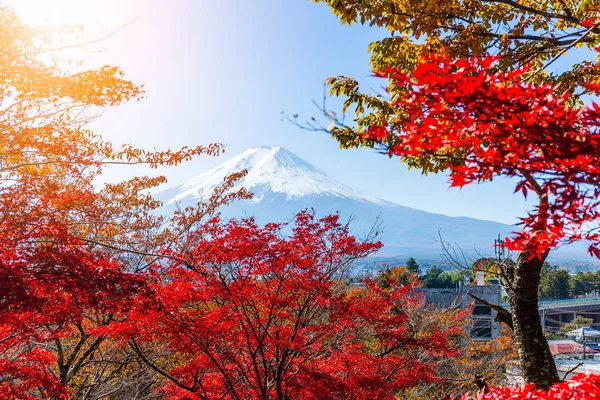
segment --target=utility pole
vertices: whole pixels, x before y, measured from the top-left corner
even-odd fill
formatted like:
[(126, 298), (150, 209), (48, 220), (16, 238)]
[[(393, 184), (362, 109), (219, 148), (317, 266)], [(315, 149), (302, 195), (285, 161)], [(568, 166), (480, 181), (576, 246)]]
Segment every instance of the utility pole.
[(583, 359), (585, 362), (585, 327), (582, 327), (582, 347)]
[(543, 309), (542, 307), (541, 323), (543, 331), (543, 334), (546, 335), (545, 311), (544, 307)]
[(500, 234), (498, 234), (498, 238), (494, 240), (494, 249), (496, 258), (499, 264), (502, 263), (503, 260), (505, 256), (505, 241), (501, 238)]

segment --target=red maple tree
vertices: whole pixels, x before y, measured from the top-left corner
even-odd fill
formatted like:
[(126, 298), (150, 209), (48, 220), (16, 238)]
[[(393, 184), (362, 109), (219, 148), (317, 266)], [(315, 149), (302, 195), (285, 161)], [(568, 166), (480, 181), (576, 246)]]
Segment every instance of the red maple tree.
[(3, 39), (0, 68), (0, 396), (4, 399), (65, 398), (71, 381), (86, 382), (77, 376), (84, 366), (99, 361), (93, 357), (104, 339), (91, 334), (92, 329), (124, 314), (130, 298), (145, 286), (139, 274), (155, 250), (170, 239), (159, 231), (162, 219), (151, 213), (160, 204), (144, 192), (163, 182), (165, 177), (135, 178), (129, 181), (97, 187), (94, 180), (106, 165), (146, 164), (151, 167), (174, 165), (200, 154), (218, 154), (221, 148), (217, 145), (183, 148), (178, 151), (145, 151), (126, 144), (119, 149), (85, 127), (102, 109), (144, 97), (142, 88), (127, 80), (118, 68), (109, 66), (81, 71), (59, 68), (62, 64), (60, 48), (55, 45), (62, 39), (59, 30), (32, 28), (21, 21), (9, 7), (0, 6), (0, 34)]
[(392, 70), (387, 70), (397, 96), (392, 100), (392, 106), (405, 110), (410, 119), (373, 127), (364, 135), (385, 144), (389, 154), (402, 157), (427, 156), (443, 160), (450, 176), (450, 185), (459, 187), (476, 182), (488, 181), (497, 176), (518, 177), (515, 191), (526, 196), (531, 190), (543, 200), (529, 215), (520, 219), (525, 228), (507, 241), (508, 248), (515, 250), (526, 250), (533, 256), (541, 257), (565, 239), (569, 241), (589, 240), (589, 253), (600, 258), (600, 234), (589, 226), (600, 219), (599, 207), (600, 186), (599, 143), (600, 108), (595, 104), (590, 107), (570, 107), (570, 94), (558, 95), (550, 84), (534, 85), (525, 80), (528, 69), (524, 67), (510, 72), (493, 72), (495, 57), (489, 56), (482, 59), (451, 60), (444, 56), (431, 56), (422, 61), (412, 76)]
[[(60, 344), (62, 339), (68, 338), (76, 327), (85, 326), (86, 312), (103, 313), (107, 315), (124, 315), (129, 300), (142, 288), (144, 283), (140, 276), (123, 270), (121, 263), (99, 252), (82, 249), (82, 243), (69, 235), (64, 226), (52, 224), (35, 225), (23, 244), (22, 230), (18, 236), (18, 243), (14, 243), (9, 231), (2, 231), (0, 249), (0, 288), (2, 307), (0, 314), (0, 327), (1, 343), (0, 374), (3, 378), (0, 384), (0, 391), (6, 399), (66, 398), (69, 371), (54, 372), (53, 367), (59, 364), (59, 370), (64, 362), (62, 352), (57, 353), (55, 346)], [(6, 228), (6, 218), (1, 227)]]
[[(216, 216), (188, 234), (180, 244), (165, 254), (169, 257), (156, 268), (155, 303), (150, 307), (147, 301), (123, 323), (113, 325), (112, 331), (128, 341), (142, 359), (169, 381), (161, 390), (173, 399), (268, 399), (393, 399), (395, 391), (435, 378), (435, 358), (455, 354), (447, 339), (460, 329), (440, 326), (425, 332), (412, 331), (405, 311), (421, 302), (408, 286), (391, 292), (385, 292), (369, 281), (364, 288), (349, 289), (343, 277), (351, 262), (372, 252), (381, 246), (379, 242), (359, 241), (349, 234), (348, 227), (339, 223), (337, 214), (317, 219), (313, 213), (303, 212), (296, 216), (294, 225), (270, 224), (260, 227), (251, 219), (222, 223)], [(160, 342), (170, 353), (159, 358), (144, 352), (145, 345)]]
[[(496, 58), (492, 56), (455, 60), (443, 55), (423, 55), (411, 75), (391, 68), (377, 74), (389, 79), (390, 105), (386, 115), (370, 115), (371, 120), (380, 119), (362, 133), (363, 140), (371, 141), (389, 155), (419, 162), (432, 162), (449, 171), (450, 185), (460, 187), (502, 176), (516, 179), (515, 191), (526, 196), (533, 191), (540, 203), (521, 222), (523, 229), (507, 240), (508, 248), (519, 251), (516, 264), (506, 261), (499, 266), (510, 299), (511, 313), (497, 306), (499, 318), (514, 329), (521, 359), (521, 367), (526, 380), (544, 387), (560, 379), (542, 331), (537, 306), (541, 266), (550, 251), (560, 243), (587, 240), (591, 256), (600, 257), (600, 234), (598, 230), (600, 214), (600, 108), (595, 104), (589, 106), (574, 106), (569, 94), (557, 94), (551, 85), (529, 83), (526, 67), (503, 73), (495, 68)], [(358, 90), (350, 89), (349, 97), (359, 98)], [(342, 88), (345, 82), (340, 82), (334, 91)]]

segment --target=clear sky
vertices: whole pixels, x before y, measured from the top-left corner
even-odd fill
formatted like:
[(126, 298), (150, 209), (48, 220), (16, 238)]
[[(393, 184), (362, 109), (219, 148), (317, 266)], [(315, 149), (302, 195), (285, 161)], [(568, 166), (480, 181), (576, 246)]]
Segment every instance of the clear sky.
[[(146, 148), (160, 148), (221, 142), (227, 144), (227, 153), (218, 159), (202, 159), (162, 171), (173, 185), (198, 174), (249, 147), (271, 145), (281, 145), (325, 171), (332, 177), (357, 190), (404, 205), (432, 212), (512, 223), (529, 208), (521, 196), (513, 195), (513, 184), (505, 180), (460, 189), (449, 189), (445, 175), (423, 177), (418, 171), (408, 171), (406, 166), (368, 149), (342, 151), (336, 142), (324, 133), (306, 132), (280, 120), (282, 110), (308, 117), (318, 113), (311, 103), (312, 99), (320, 101), (324, 79), (333, 75), (353, 76), (375, 87), (379, 82), (371, 80), (366, 49), (369, 43), (385, 35), (384, 31), (360, 26), (342, 26), (325, 5), (300, 0), (11, 0), (2, 2), (13, 6), (26, 22), (37, 24), (79, 23), (86, 27), (86, 37), (98, 38), (125, 26), (98, 46), (104, 51), (83, 54), (91, 67), (103, 64), (119, 64), (129, 79), (146, 86), (147, 99), (106, 111), (92, 127), (99, 133), (118, 144), (127, 142)], [(113, 180), (144, 171), (112, 171), (107, 176)]]

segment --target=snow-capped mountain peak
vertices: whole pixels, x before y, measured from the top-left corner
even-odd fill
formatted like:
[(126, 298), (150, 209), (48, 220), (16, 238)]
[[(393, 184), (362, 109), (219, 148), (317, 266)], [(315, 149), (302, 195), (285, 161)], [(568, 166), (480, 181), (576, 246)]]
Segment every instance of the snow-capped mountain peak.
[(201, 174), (167, 191), (171, 195), (171, 199), (163, 199), (167, 205), (181, 200), (187, 197), (208, 197), (214, 188), (223, 182), (224, 178), (229, 174), (243, 170), (248, 170), (247, 176), (237, 185), (245, 187), (255, 194), (253, 202), (261, 202), (267, 195), (283, 195), (287, 200), (313, 196), (330, 196), (370, 202), (382, 205), (388, 203), (383, 200), (364, 195), (337, 182), (331, 178), (323, 171), (303, 160), (288, 150), (279, 146), (272, 147), (257, 147), (251, 148), (233, 157), (220, 165)]
[[(414, 209), (364, 195), (334, 180), (324, 172), (280, 146), (251, 148), (213, 168), (181, 184), (156, 194), (155, 198), (164, 202), (160, 212), (169, 216), (175, 207), (193, 206), (200, 198), (207, 199), (215, 187), (223, 183), (225, 176), (245, 169), (249, 173), (236, 185), (245, 187), (255, 195), (250, 201), (237, 201), (219, 210), (224, 218), (253, 216), (260, 224), (271, 222), (280, 222), (288, 220), (303, 209), (312, 208), (321, 216), (338, 211), (343, 218), (352, 219), (352, 229), (359, 237), (372, 229), (377, 220), (383, 223), (384, 231), (378, 238), (385, 244), (382, 255), (438, 259), (440, 252), (439, 236), (451, 241), (468, 255), (479, 256), (491, 252), (493, 240), (499, 235), (509, 235), (514, 227), (493, 222), (460, 217), (455, 218)], [(585, 251), (573, 249), (569, 250), (567, 245), (552, 256), (561, 252), (571, 259), (581, 256)]]

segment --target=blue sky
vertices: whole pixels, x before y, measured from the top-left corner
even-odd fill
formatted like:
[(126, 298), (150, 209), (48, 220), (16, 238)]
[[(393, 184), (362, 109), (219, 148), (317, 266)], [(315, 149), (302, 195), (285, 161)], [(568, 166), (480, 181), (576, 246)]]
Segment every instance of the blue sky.
[[(323, 80), (332, 75), (348, 75), (367, 82), (365, 88), (379, 83), (369, 79), (367, 44), (387, 34), (382, 30), (360, 26), (342, 26), (326, 6), (302, 0), (229, 0), (177, 0), (173, 1), (145, 0), (59, 0), (53, 1), (15, 0), (9, 2), (25, 20), (34, 24), (80, 23), (87, 27), (86, 37), (97, 37), (129, 24), (101, 43), (101, 52), (84, 54), (90, 66), (113, 64), (121, 66), (129, 79), (146, 86), (147, 99), (106, 111), (92, 128), (115, 143), (129, 143), (146, 148), (161, 148), (222, 142), (227, 145), (227, 152), (219, 159), (202, 158), (178, 167), (158, 171), (169, 177), (169, 184), (173, 185), (198, 174), (249, 147), (267, 145), (281, 145), (325, 171), (332, 177), (353, 188), (404, 205), (432, 212), (514, 223), (529, 207), (521, 197), (513, 194), (513, 184), (507, 180), (457, 189), (449, 189), (445, 175), (423, 177), (418, 171), (410, 171), (397, 160), (391, 160), (368, 149), (342, 151), (336, 142), (324, 133), (306, 132), (280, 120), (282, 110), (308, 117), (318, 113), (311, 103), (312, 98), (320, 101)], [(114, 180), (145, 172), (139, 169), (107, 170), (107, 179)]]

